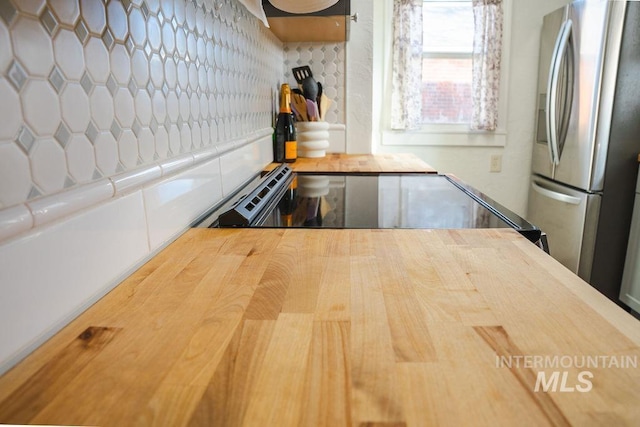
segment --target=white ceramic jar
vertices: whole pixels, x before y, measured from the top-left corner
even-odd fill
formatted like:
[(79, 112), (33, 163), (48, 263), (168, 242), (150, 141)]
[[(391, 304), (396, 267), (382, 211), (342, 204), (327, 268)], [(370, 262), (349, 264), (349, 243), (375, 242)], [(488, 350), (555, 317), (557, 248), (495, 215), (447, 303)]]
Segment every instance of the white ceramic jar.
[(329, 123), (321, 121), (313, 122), (301, 122), (296, 123), (297, 142), (298, 152), (298, 157), (307, 158), (318, 158), (326, 156), (326, 150), (329, 146)]

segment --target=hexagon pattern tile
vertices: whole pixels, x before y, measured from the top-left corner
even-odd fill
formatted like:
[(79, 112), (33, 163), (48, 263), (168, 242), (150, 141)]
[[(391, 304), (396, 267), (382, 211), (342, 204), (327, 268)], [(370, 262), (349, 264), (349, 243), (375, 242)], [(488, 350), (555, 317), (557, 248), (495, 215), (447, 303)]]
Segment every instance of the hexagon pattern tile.
[(95, 158), (94, 149), (90, 142), (84, 134), (76, 134), (71, 139), (65, 148), (66, 157), (68, 166), (69, 173), (76, 182), (81, 183), (90, 182), (94, 176), (95, 166)]
[(271, 127), (274, 101), (271, 95), (282, 80), (284, 53), (282, 44), (236, 0), (205, 1), (201, 0), (3, 0), (11, 3), (16, 12), (8, 22), (0, 19), (0, 133), (0, 209), (58, 192), (71, 187), (155, 163), (159, 161), (240, 138), (257, 130)]
[(32, 167), (32, 175), (34, 183), (38, 185), (45, 193), (51, 193), (59, 191), (63, 189), (68, 171), (64, 151), (60, 145), (53, 139), (46, 138), (41, 140), (37, 140), (30, 152), (30, 156)]
[(106, 12), (103, 4), (94, 0), (81, 0), (80, 5), (81, 14), (86, 26), (90, 33), (98, 35), (102, 34), (106, 24)]
[(21, 1), (15, 2), (17, 7), (20, 12), (34, 16), (38, 16), (44, 7), (45, 5), (45, 0), (32, 0), (28, 1)]
[(346, 47), (344, 43), (327, 44), (323, 43), (287, 43), (284, 47), (285, 60), (284, 75), (287, 82), (296, 88), (297, 84), (292, 72), (292, 68), (309, 65), (315, 79), (323, 85), (323, 90), (332, 102), (325, 119), (329, 123), (345, 123), (345, 74), (346, 70), (345, 51)]
[(72, 132), (84, 132), (89, 124), (90, 118), (89, 99), (79, 83), (68, 83), (62, 92), (61, 97), (62, 116), (63, 120)]
[(79, 5), (76, 1), (64, 0), (49, 0), (48, 5), (55, 15), (60, 23), (72, 27), (74, 27), (77, 20), (79, 16)]
[(97, 136), (93, 145), (95, 150), (96, 165), (103, 175), (108, 176), (114, 175), (116, 172), (119, 160), (118, 155), (118, 146), (116, 140), (110, 132), (100, 132)]
[(113, 99), (106, 86), (98, 86), (93, 89), (90, 100), (92, 117), (99, 130), (109, 130), (111, 126), (114, 116), (114, 106)]
[(9, 32), (5, 25), (0, 25), (0, 73), (4, 73), (8, 68), (13, 59), (12, 49), (11, 45), (11, 41), (9, 37)]
[(7, 207), (19, 203), (27, 198), (32, 185), (29, 163), (27, 156), (15, 142), (5, 142), (0, 145), (0, 208)]
[(75, 33), (71, 30), (65, 29), (61, 29), (54, 40), (53, 45), (56, 63), (68, 80), (79, 81), (84, 71), (85, 63), (83, 48)]
[(106, 83), (109, 73), (109, 64), (107, 48), (104, 45), (101, 39), (91, 37), (84, 48), (84, 52), (87, 70), (92, 78), (94, 83)]
[(121, 127), (130, 128), (133, 124), (135, 116), (135, 111), (133, 99), (129, 91), (124, 88), (119, 88), (114, 97), (115, 114)]
[(61, 120), (59, 99), (53, 88), (47, 81), (34, 79), (28, 82), (25, 86), (22, 91), (21, 97), (24, 119), (36, 133), (41, 136), (53, 135), (57, 128)]
[(143, 163), (148, 163), (152, 162), (154, 157), (155, 151), (155, 143), (153, 134), (149, 128), (142, 128), (138, 135), (138, 143), (139, 155)]
[(54, 60), (50, 37), (43, 26), (34, 18), (26, 16), (20, 16), (15, 24), (11, 27), (11, 37), (13, 42), (14, 54), (19, 61), (23, 64), (27, 72), (34, 76), (41, 77), (46, 77), (52, 69)]
[(130, 169), (134, 169), (138, 164), (138, 143), (135, 134), (130, 130), (126, 130), (123, 134), (118, 144), (119, 154), (120, 160), (124, 166)]
[(0, 140), (7, 140), (12, 139), (16, 136), (22, 121), (22, 116), (19, 108), (16, 107), (20, 105), (19, 97), (7, 79), (0, 79), (0, 116), (2, 119), (2, 126), (0, 126)]
[(110, 55), (111, 71), (117, 83), (126, 87), (131, 77), (131, 60), (127, 51), (124, 45), (117, 44), (111, 49)]
[(127, 16), (123, 4), (117, 1), (112, 1), (107, 5), (107, 10), (109, 26), (115, 39), (121, 42), (125, 41), (128, 31), (128, 27)]

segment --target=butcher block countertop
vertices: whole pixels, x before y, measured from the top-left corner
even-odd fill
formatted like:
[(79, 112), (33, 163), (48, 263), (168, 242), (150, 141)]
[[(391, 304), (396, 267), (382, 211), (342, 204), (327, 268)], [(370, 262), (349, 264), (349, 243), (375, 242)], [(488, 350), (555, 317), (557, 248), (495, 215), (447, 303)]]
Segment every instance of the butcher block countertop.
[[(361, 173), (438, 173), (435, 169), (413, 154), (403, 153), (397, 154), (328, 154), (324, 157), (320, 158), (298, 158), (295, 162), (287, 164), (296, 172), (337, 173), (352, 173), (356, 172)], [(265, 169), (270, 170), (276, 167), (278, 163), (272, 163)]]
[[(0, 423), (78, 425), (309, 426), (510, 425), (637, 425), (640, 418), (640, 367), (631, 362), (640, 359), (640, 324), (513, 230), (365, 230), (191, 229), (0, 379)], [(540, 371), (547, 385), (537, 385)]]

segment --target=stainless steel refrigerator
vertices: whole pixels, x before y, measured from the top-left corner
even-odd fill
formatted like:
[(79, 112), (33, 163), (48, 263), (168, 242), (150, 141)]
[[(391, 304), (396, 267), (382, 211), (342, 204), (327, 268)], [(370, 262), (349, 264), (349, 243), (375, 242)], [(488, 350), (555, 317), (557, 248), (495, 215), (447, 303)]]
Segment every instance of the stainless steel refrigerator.
[(542, 229), (547, 235), (551, 255), (611, 299), (617, 302), (623, 270), (632, 212), (635, 182), (638, 170), (637, 157), (640, 152), (640, 1), (578, 0), (544, 17), (541, 39), (536, 136), (533, 151), (531, 185), (529, 194), (528, 219)]

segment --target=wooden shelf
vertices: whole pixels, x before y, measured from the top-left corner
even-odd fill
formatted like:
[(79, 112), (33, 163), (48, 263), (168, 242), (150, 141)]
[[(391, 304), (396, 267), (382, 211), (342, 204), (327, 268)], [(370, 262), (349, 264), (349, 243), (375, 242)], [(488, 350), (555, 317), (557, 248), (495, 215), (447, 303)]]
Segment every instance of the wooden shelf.
[(342, 42), (348, 40), (348, 33), (349, 17), (336, 15), (334, 16), (311, 16), (289, 17), (272, 17), (268, 18), (270, 28), (274, 35), (284, 42)]
[(338, 42), (347, 41), (349, 37), (350, 13), (350, 0), (341, 0), (333, 6), (324, 10), (314, 13), (301, 15), (288, 13), (276, 8), (267, 0), (263, 0), (263, 7), (272, 32), (283, 42)]

